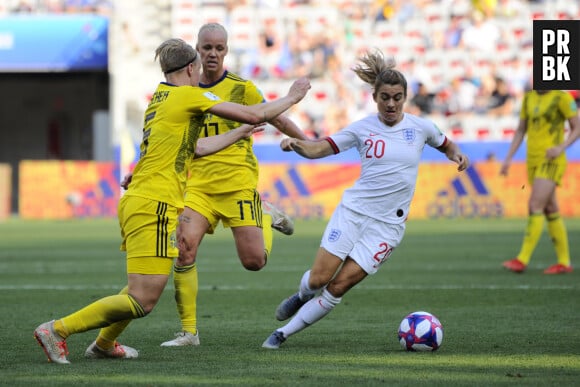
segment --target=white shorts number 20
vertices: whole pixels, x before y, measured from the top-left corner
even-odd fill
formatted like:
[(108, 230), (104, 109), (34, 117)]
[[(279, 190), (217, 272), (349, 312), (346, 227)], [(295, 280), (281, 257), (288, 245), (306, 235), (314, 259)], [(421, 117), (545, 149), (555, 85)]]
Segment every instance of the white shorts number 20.
[(367, 216), (359, 214), (339, 205), (335, 210), (328, 223), (321, 241), (321, 246), (331, 253), (344, 260), (348, 255), (370, 275), (376, 273), (378, 269), (389, 257), (402, 240), (405, 230), (405, 223), (399, 224), (388, 224)]

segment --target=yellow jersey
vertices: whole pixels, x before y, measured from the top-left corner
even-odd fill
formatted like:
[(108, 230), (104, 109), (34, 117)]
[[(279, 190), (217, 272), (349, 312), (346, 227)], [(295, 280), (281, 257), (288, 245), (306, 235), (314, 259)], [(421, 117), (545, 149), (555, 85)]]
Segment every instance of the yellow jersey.
[[(233, 192), (245, 189), (253, 189), (257, 187), (259, 174), (258, 161), (253, 151), (253, 138), (249, 137), (241, 140), (218, 152), (195, 160), (191, 166), (190, 177), (187, 182), (187, 190), (191, 189), (212, 194)], [(263, 95), (259, 89), (250, 81), (244, 79), (233, 73), (226, 71), (220, 80), (211, 84), (200, 84), (201, 88), (218, 96), (223, 100), (244, 105), (252, 105), (265, 102)], [(229, 120), (210, 114), (206, 114), (202, 132), (199, 137), (207, 137), (225, 133), (240, 126), (239, 122)]]
[[(542, 94), (532, 90), (527, 92), (524, 96), (520, 113), (520, 118), (526, 121), (527, 125), (527, 163), (541, 163), (546, 157), (546, 150), (563, 142), (565, 133), (565, 124), (568, 119), (578, 114), (578, 108), (571, 94), (564, 91), (556, 90), (552, 90)], [(564, 152), (553, 161), (565, 160), (566, 156)]]
[(125, 195), (138, 196), (166, 203), (177, 208), (183, 209), (184, 191), (189, 167), (194, 156), (195, 148), (198, 138), (203, 127), (204, 113), (213, 106), (222, 102), (220, 98), (208, 91), (198, 87), (186, 86), (177, 86), (162, 82), (158, 87), (153, 95), (144, 115), (143, 140), (140, 145), (140, 157), (133, 172), (132, 180)]

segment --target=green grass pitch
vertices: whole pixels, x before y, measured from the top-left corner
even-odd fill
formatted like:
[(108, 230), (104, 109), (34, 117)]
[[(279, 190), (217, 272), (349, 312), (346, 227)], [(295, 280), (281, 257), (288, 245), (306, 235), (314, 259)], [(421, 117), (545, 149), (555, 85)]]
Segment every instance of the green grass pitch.
[[(280, 323), (273, 318), (277, 303), (296, 290), (302, 274), (310, 266), (324, 228), (324, 222), (297, 222), (295, 235), (288, 237), (275, 232), (273, 255), (261, 272), (246, 272), (238, 261), (230, 231), (221, 229), (214, 235), (206, 237), (198, 257), (200, 287), (198, 313), (201, 347), (165, 348), (158, 346), (180, 328), (174, 302), (172, 280), (155, 310), (148, 316), (133, 322), (119, 340), (140, 350), (140, 358), (126, 361), (84, 359), (84, 350), (95, 339), (96, 331), (71, 336), (68, 341), (70, 366), (49, 363), (31, 334), (39, 323), (65, 315), (101, 297), (117, 292), (126, 282), (124, 255), (117, 249), (120, 241), (117, 220), (26, 221), (11, 219), (0, 224), (0, 386), (14, 386), (336, 386), (578, 386), (580, 379), (580, 219), (566, 219), (575, 273), (558, 276), (545, 276), (541, 271), (556, 260), (552, 246), (545, 231), (526, 273), (514, 274), (502, 269), (501, 263), (517, 254), (526, 220), (465, 220), (409, 221), (404, 241), (378, 272), (353, 289), (327, 318), (289, 339), (278, 351), (262, 349), (260, 344)], [(442, 347), (434, 353), (414, 353), (402, 351), (396, 337), (399, 322), (407, 313), (422, 309), (437, 315), (445, 328)]]

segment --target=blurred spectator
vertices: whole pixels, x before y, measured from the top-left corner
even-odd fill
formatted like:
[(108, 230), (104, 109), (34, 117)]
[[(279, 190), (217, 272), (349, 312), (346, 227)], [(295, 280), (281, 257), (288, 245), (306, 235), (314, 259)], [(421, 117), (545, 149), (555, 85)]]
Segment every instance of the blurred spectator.
[(282, 6), (283, 1), (281, 0), (255, 0), (255, 7), (259, 9), (263, 7), (269, 8), (280, 9)]
[(126, 49), (132, 55), (138, 54), (141, 50), (141, 44), (139, 40), (136, 36), (131, 25), (128, 21), (123, 21), (121, 24), (121, 30), (123, 35), (122, 37), (124, 42), (123, 49)]
[(16, 13), (32, 13), (34, 10), (33, 6), (27, 1), (19, 1), (19, 2), (15, 7), (11, 9), (11, 12)]
[(320, 124), (319, 134), (327, 136), (337, 132), (348, 125), (351, 121), (351, 110), (356, 104), (355, 98), (350, 90), (342, 83), (337, 83), (337, 94), (336, 96), (325, 110), (322, 122)]
[(285, 73), (289, 70), (290, 65), (289, 61), (284, 62), (288, 57), (289, 53), (285, 52), (287, 48), (284, 44), (282, 37), (278, 33), (277, 21), (274, 19), (267, 19), (263, 21), (263, 28), (260, 32), (258, 38), (258, 44), (257, 48), (248, 52), (249, 62), (246, 69), (241, 73), (246, 77), (253, 78), (265, 79), (273, 77), (278, 78), (283, 78)]
[(451, 82), (446, 93), (447, 96), (445, 110), (446, 115), (461, 115), (470, 114), (475, 111), (476, 103), (476, 99), (478, 95), (479, 89), (472, 81), (461, 77), (456, 77)]
[(287, 0), (285, 1), (287, 5), (287, 6), (291, 7), (300, 6), (310, 5), (312, 1), (313, 0)]
[(396, 22), (403, 24), (408, 20), (412, 18), (415, 12), (416, 8), (414, 1), (394, 0), (373, 0), (369, 13), (374, 22), (380, 22), (387, 21)]
[(64, 0), (64, 5), (66, 12), (71, 13), (89, 13), (93, 12), (93, 1), (89, 0)]
[(311, 72), (310, 71), (311, 77), (321, 77), (330, 70), (329, 65), (334, 65), (338, 64), (339, 59), (336, 52), (341, 42), (338, 34), (343, 32), (334, 28), (333, 28), (325, 21), (318, 26), (313, 32), (313, 45), (312, 49), (313, 55), (313, 60)]
[(486, 113), (495, 116), (503, 116), (508, 115), (512, 113), (514, 108), (514, 99), (512, 95), (509, 90), (508, 86), (504, 79), (500, 77), (495, 77), (495, 86), (493, 90), (489, 99), (488, 106)]
[(309, 76), (311, 75), (313, 60), (314, 38), (308, 29), (308, 20), (305, 18), (297, 18), (294, 22), (294, 30), (290, 32), (287, 40), (292, 60), (292, 77)]
[(305, 110), (300, 107), (296, 104), (289, 109), (286, 114), (291, 120), (295, 122), (298, 127), (310, 138), (319, 138), (321, 134), (319, 130), (315, 124), (315, 119)]
[(496, 24), (485, 18), (484, 14), (478, 11), (473, 11), (471, 18), (471, 24), (468, 25), (463, 32), (462, 37), (462, 46), (468, 50), (474, 52), (492, 53), (496, 49), (501, 37), (500, 31)]
[(490, 18), (495, 16), (495, 12), (497, 7), (498, 0), (471, 0), (473, 9), (474, 10), (479, 12), (485, 16), (485, 18)]
[(495, 11), (495, 17), (513, 19), (517, 17), (526, 17), (528, 10), (528, 6), (526, 0), (499, 0), (498, 4)]
[(281, 46), (281, 41), (277, 30), (276, 23), (273, 19), (271, 20), (264, 20), (264, 29), (261, 31), (259, 43), (261, 48), (262, 53), (266, 55), (276, 53), (280, 50)]
[[(217, 6), (226, 10), (241, 6), (251, 7), (260, 16), (265, 8), (270, 16), (275, 8), (275, 23), (264, 19), (255, 24), (256, 34), (251, 36), (255, 41), (250, 50), (239, 51), (235, 65), (242, 76), (274, 84), (284, 79), (305, 75), (330, 84), (326, 89), (333, 99), (327, 115), (322, 116), (327, 107), (306, 121), (312, 133), (331, 133), (339, 127), (344, 115), (351, 121), (376, 108), (369, 92), (363, 93), (349, 74), (349, 65), (359, 53), (374, 46), (391, 48), (400, 69), (407, 77), (409, 84), (409, 108), (417, 110), (418, 114), (435, 114), (444, 112), (449, 115), (480, 114), (517, 115), (505, 105), (517, 104), (528, 87), (532, 70), (532, 27), (528, 20), (539, 12), (547, 19), (578, 19), (579, 0), (301, 0), (195, 0), (194, 20), (201, 15), (196, 11)], [(112, 14), (114, 0), (6, 0), (3, 4), (5, 12), (34, 13), (79, 13)], [(123, 55), (140, 62), (139, 51), (143, 32), (138, 19), (119, 18), (116, 22), (123, 42)], [(328, 25), (300, 6), (328, 8), (335, 12)], [(416, 30), (433, 45), (423, 44), (409, 34)], [(308, 117), (310, 106), (301, 105)], [(130, 30), (126, 20), (131, 20), (134, 31)], [(377, 19), (385, 29), (376, 29)], [(160, 12), (170, 11), (168, 7), (162, 7)], [(426, 56), (419, 50), (419, 46), (426, 50)], [(494, 77), (502, 78), (497, 86)], [(436, 52), (429, 51), (433, 47), (438, 48)], [(350, 103), (341, 103), (351, 97)]]
[(63, 2), (60, 0), (47, 0), (43, 2), (43, 6), (41, 9), (41, 11), (49, 13), (63, 13), (65, 10)]
[(434, 101), (435, 95), (428, 90), (427, 86), (420, 82), (419, 81), (417, 93), (413, 95), (410, 101), (410, 107), (411, 113), (421, 116), (429, 115), (434, 113)]
[(113, 4), (113, 0), (40, 0), (32, 1), (20, 0), (10, 11), (14, 13), (33, 13), (37, 14), (42, 13), (87, 13), (101, 15), (109, 17), (112, 16)]
[(387, 21), (392, 19), (395, 15), (397, 11), (398, 4), (398, 0), (373, 0), (371, 5), (369, 14), (375, 22)]
[(498, 75), (503, 78), (507, 84), (509, 90), (513, 97), (518, 101), (522, 98), (530, 77), (530, 71), (526, 68), (523, 60), (516, 55), (514, 55), (497, 68)]
[(455, 14), (451, 14), (449, 22), (443, 33), (443, 40), (441, 46), (444, 48), (454, 48), (459, 47), (462, 42), (462, 37), (464, 29), (463, 23), (463, 19), (462, 15)]
[(412, 94), (418, 93), (420, 83), (424, 85), (428, 88), (432, 88), (435, 83), (433, 79), (432, 72), (429, 71), (427, 67), (420, 63), (412, 56), (409, 60), (402, 63), (397, 63), (397, 67), (404, 73), (407, 79), (409, 89)]

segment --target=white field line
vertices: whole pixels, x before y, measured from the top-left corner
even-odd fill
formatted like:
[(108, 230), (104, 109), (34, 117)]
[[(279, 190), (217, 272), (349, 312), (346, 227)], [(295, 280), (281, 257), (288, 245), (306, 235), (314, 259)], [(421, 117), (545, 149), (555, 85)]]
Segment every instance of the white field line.
[[(580, 285), (514, 285), (512, 286), (500, 284), (488, 284), (484, 285), (431, 285), (427, 286), (417, 285), (361, 285), (356, 289), (365, 290), (455, 290), (459, 291), (468, 290), (574, 290), (580, 290)], [(111, 290), (116, 291), (121, 289), (124, 285), (53, 285), (23, 284), (7, 285), (0, 285), (0, 290), (15, 290), (19, 291), (32, 290), (60, 290), (64, 291), (79, 290)], [(200, 285), (198, 290), (246, 291), (253, 290), (272, 290), (272, 287), (265, 284), (256, 286), (232, 285)], [(173, 285), (168, 285), (165, 290), (170, 291), (174, 290)], [(283, 290), (286, 288), (278, 288)]]

